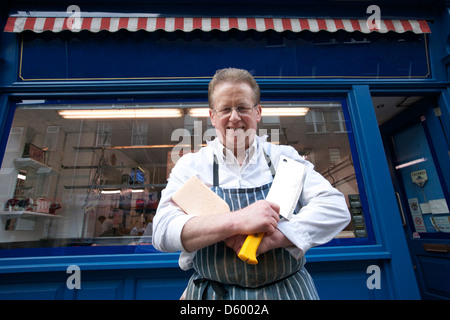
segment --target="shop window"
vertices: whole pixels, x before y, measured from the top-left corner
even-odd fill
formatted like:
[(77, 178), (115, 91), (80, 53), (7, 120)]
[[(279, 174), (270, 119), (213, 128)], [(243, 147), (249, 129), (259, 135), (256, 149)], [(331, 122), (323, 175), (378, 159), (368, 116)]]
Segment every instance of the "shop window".
[[(119, 109), (113, 104), (96, 104), (91, 101), (85, 104), (56, 105), (51, 103), (29, 104), (25, 101), (17, 106), (0, 172), (0, 248), (33, 248), (95, 246), (142, 247), (137, 244), (151, 244), (152, 222), (161, 192), (164, 188), (171, 169), (179, 157), (188, 152), (194, 152), (216, 136), (210, 121), (206, 102), (146, 103), (123, 104)], [(337, 238), (365, 238), (367, 234), (359, 198), (360, 188), (352, 154), (352, 132), (344, 116), (342, 102), (336, 101), (267, 101), (263, 103), (263, 117), (259, 127), (259, 135), (268, 135), (268, 141), (278, 144), (286, 144), (295, 148), (303, 158), (313, 163), (316, 170), (345, 195), (349, 206), (356, 217)], [(109, 116), (100, 114), (111, 109)], [(290, 112), (281, 115), (282, 108)]]

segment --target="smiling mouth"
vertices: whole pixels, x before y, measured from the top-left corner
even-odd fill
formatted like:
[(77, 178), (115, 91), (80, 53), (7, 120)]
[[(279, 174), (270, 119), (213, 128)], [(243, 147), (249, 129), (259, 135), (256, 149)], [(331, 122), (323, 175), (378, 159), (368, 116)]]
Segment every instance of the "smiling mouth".
[(227, 127), (227, 130), (235, 130), (233, 131), (241, 129), (244, 130), (244, 127)]

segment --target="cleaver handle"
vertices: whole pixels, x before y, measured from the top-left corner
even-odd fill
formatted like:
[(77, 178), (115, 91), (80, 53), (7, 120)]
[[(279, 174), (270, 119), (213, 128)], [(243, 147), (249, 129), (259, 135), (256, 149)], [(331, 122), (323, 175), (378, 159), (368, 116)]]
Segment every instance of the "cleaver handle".
[(248, 235), (241, 249), (238, 254), (238, 257), (245, 262), (249, 264), (256, 265), (258, 262), (256, 258), (256, 252), (262, 239), (264, 235), (264, 233), (254, 233), (256, 234), (252, 234)]

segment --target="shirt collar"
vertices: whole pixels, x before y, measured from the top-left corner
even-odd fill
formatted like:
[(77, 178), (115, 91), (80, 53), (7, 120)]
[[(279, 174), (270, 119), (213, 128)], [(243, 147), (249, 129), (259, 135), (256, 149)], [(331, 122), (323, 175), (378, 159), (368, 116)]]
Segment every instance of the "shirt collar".
[[(215, 154), (225, 161), (227, 157), (233, 157), (234, 159), (234, 154), (222, 144), (218, 138), (216, 137), (213, 141), (207, 142), (207, 145), (213, 147), (214, 151)], [(253, 157), (257, 152), (260, 148), (261, 142), (264, 142), (267, 137), (268, 136), (259, 137), (255, 135), (253, 142), (249, 148), (245, 151), (249, 162), (253, 159)]]

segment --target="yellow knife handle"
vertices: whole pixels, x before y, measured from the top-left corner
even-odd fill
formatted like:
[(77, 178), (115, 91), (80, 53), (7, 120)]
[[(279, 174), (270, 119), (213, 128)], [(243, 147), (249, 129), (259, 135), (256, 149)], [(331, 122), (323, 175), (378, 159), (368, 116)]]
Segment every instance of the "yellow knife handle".
[(256, 233), (254, 234), (248, 235), (241, 249), (238, 254), (238, 257), (249, 264), (256, 265), (258, 262), (256, 258), (256, 252), (262, 239), (264, 235), (264, 233)]

